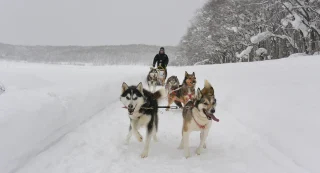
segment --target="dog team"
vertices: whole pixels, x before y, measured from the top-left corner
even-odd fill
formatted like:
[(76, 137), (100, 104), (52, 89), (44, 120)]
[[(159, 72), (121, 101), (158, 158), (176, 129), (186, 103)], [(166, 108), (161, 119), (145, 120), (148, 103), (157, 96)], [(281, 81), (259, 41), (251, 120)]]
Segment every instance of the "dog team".
[(180, 108), (182, 108), (183, 125), (182, 128), (182, 138), (178, 149), (184, 149), (184, 155), (186, 158), (190, 158), (189, 139), (190, 133), (194, 131), (200, 131), (200, 144), (196, 150), (196, 154), (200, 155), (202, 149), (207, 147), (205, 142), (212, 124), (212, 120), (219, 122), (219, 120), (214, 116), (216, 104), (217, 102), (215, 96), (214, 89), (210, 83), (206, 80), (202, 89), (198, 88), (196, 91), (196, 78), (195, 73), (189, 74), (185, 72), (183, 83), (180, 85), (177, 75), (169, 77), (165, 85), (165, 89), (161, 89), (155, 92), (156, 86), (157, 71), (151, 67), (150, 71), (147, 78), (147, 82), (150, 90), (151, 86), (153, 86), (153, 92), (144, 89), (141, 82), (136, 86), (129, 86), (124, 82), (122, 85), (122, 90), (120, 100), (128, 111), (130, 122), (129, 131), (126, 140), (127, 145), (129, 142), (131, 137), (134, 136), (138, 141), (142, 142), (143, 138), (138, 130), (142, 127), (146, 127), (146, 133), (145, 144), (141, 156), (143, 158), (147, 157), (148, 155), (151, 138), (155, 141), (157, 141), (157, 133), (159, 120), (158, 117), (158, 101), (162, 98), (166, 96), (168, 97), (168, 107), (166, 110), (168, 111), (171, 104), (174, 103)]

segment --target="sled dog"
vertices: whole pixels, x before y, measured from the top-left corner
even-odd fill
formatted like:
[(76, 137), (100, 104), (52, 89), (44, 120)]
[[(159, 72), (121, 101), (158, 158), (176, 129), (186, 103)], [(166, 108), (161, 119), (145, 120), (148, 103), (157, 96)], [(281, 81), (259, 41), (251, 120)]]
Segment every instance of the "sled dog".
[[(195, 96), (196, 77), (194, 72), (191, 74), (187, 74), (189, 73), (185, 72), (185, 77), (183, 81), (182, 85), (180, 85), (178, 89), (171, 91), (168, 95), (168, 106), (170, 106), (174, 101), (175, 103), (175, 104), (181, 108), (182, 108), (182, 104), (184, 105), (190, 100), (194, 100)], [(170, 109), (166, 109), (167, 111)]]
[(180, 83), (177, 77), (178, 76), (172, 76), (170, 77), (169, 77), (166, 83), (165, 87), (166, 91), (168, 94), (172, 92), (174, 90), (178, 89), (180, 85)]
[(144, 89), (141, 82), (136, 86), (129, 86), (125, 83), (122, 84), (122, 92), (120, 98), (121, 101), (128, 110), (128, 114), (130, 121), (129, 132), (126, 138), (126, 144), (129, 144), (130, 139), (133, 134), (139, 142), (143, 142), (143, 138), (138, 130), (142, 127), (146, 127), (146, 136), (144, 148), (141, 154), (141, 157), (144, 158), (148, 156), (150, 141), (153, 136), (154, 141), (158, 141), (156, 135), (158, 128), (158, 101), (161, 97), (165, 96), (165, 92), (163, 88), (153, 93), (152, 93)]
[(183, 117), (182, 139), (180, 143), (179, 149), (184, 149), (184, 154), (186, 158), (190, 157), (189, 142), (189, 134), (193, 131), (200, 131), (200, 144), (195, 152), (200, 155), (202, 148), (206, 148), (205, 141), (207, 137), (212, 124), (212, 119), (218, 122), (219, 121), (213, 114), (215, 111), (216, 104), (216, 100), (214, 94), (214, 90), (210, 83), (206, 79), (204, 88), (201, 90), (198, 88), (196, 97), (195, 102), (189, 101), (185, 106), (182, 113)]
[[(149, 91), (153, 92), (155, 92), (158, 80), (158, 70), (156, 68), (152, 67), (150, 67), (150, 70), (147, 77), (147, 81), (149, 89)], [(151, 91), (151, 87), (153, 87), (152, 91)]]

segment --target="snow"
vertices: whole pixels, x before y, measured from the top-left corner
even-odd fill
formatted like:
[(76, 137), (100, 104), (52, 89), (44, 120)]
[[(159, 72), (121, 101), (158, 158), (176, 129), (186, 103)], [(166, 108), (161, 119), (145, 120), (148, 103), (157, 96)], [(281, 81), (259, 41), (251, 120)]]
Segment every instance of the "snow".
[(293, 53), (295, 54), (291, 54), (289, 57), (289, 58), (296, 57), (308, 56), (308, 54), (304, 53)]
[(287, 27), (289, 23), (289, 19), (285, 18), (283, 19), (281, 19), (281, 24), (285, 27)]
[[(119, 100), (122, 81), (135, 85), (141, 81), (145, 83), (145, 77), (150, 67), (145, 66), (109, 66), (97, 67), (32, 64), (0, 62), (0, 79), (6, 86), (7, 91), (0, 96), (0, 173), (33, 173), (37, 172), (54, 173), (67, 173), (142, 172), (166, 173), (171, 172), (213, 172), (240, 173), (245, 172), (274, 173), (318, 173), (318, 160), (320, 140), (316, 137), (319, 130), (320, 113), (317, 100), (320, 96), (318, 91), (320, 87), (319, 76), (320, 56), (316, 56), (307, 56), (260, 62), (182, 67), (168, 67), (168, 75), (177, 75), (181, 81), (185, 71), (195, 72), (198, 82), (197, 86), (202, 88), (204, 79), (208, 79), (215, 88), (218, 103), (216, 115), (222, 121), (214, 123), (207, 140), (207, 147), (200, 156), (194, 154), (187, 161), (183, 156), (183, 151), (177, 150), (181, 137), (181, 129), (182, 123), (181, 110), (174, 110), (167, 112), (161, 109), (159, 124), (158, 143), (152, 142), (148, 159), (139, 158), (143, 145), (133, 138), (128, 146), (123, 144), (128, 130), (129, 119)], [(190, 137), (191, 152), (199, 145), (199, 133), (194, 132)], [(163, 100), (161, 105), (165, 105), (167, 100)]]
[(1, 82), (0, 84), (0, 95), (5, 92), (5, 88), (3, 84)]
[(297, 45), (291, 37), (284, 35), (280, 35), (274, 34), (269, 31), (265, 31), (265, 32), (258, 33), (258, 34), (251, 37), (250, 40), (253, 44), (256, 44), (260, 42), (265, 40), (270, 37), (277, 37), (279, 38), (288, 40), (289, 43), (294, 47), (298, 49), (298, 46)]
[(194, 66), (200, 65), (204, 65), (205, 63), (209, 61), (209, 59), (204, 59), (206, 60), (200, 61), (194, 64)]
[(273, 35), (271, 32), (267, 31), (265, 32), (259, 33), (256, 35), (251, 37), (250, 40), (253, 44), (256, 44), (268, 38)]
[(249, 55), (253, 48), (253, 46), (249, 46), (239, 54), (237, 51), (236, 56), (238, 58), (243, 58), (248, 59), (249, 57)]
[(297, 30), (301, 30), (301, 33), (302, 31), (304, 37), (307, 37), (308, 35), (309, 28), (303, 23), (303, 19), (300, 15), (293, 11), (292, 10), (292, 14), (289, 14), (286, 18), (281, 20), (281, 21), (284, 26), (288, 26), (284, 24), (288, 24), (285, 22), (290, 22), (293, 28)]
[(227, 27), (225, 28), (236, 33), (238, 33), (240, 28), (241, 27)]
[(111, 88), (109, 81), (110, 78), (113, 82), (120, 81), (130, 76), (130, 72), (126, 70), (122, 72), (118, 72), (118, 80), (112, 80), (114, 73), (111, 72), (118, 67), (97, 67), (97, 68), (70, 66), (44, 65), (17, 63), (2, 63), (0, 65), (0, 78), (2, 82), (6, 84), (6, 92), (1, 95), (0, 102), (0, 136), (1, 140), (0, 151), (0, 173), (8, 172), (22, 165), (31, 158), (47, 148), (64, 135), (100, 111), (104, 109), (106, 105), (113, 101), (117, 100), (115, 95), (111, 93), (112, 99), (105, 99), (109, 97)]
[(256, 51), (256, 55), (259, 56), (263, 55), (261, 54), (267, 55), (268, 52), (267, 49), (263, 48), (258, 48)]

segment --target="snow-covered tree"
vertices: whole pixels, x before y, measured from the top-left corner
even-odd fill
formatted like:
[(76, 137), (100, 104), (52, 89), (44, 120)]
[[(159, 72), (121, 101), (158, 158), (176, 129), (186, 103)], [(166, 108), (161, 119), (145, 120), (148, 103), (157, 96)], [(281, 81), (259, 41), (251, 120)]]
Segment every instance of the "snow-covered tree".
[[(225, 63), (243, 61), (250, 61), (257, 60), (257, 56), (259, 60), (267, 59), (266, 56), (274, 59), (286, 57), (293, 53), (304, 52), (312, 54), (319, 49), (320, 11), (320, 1), (314, 0), (213, 0), (209, 0), (196, 14), (186, 34), (182, 39), (180, 46), (181, 57), (187, 58), (184, 62), (188, 64), (193, 64), (208, 59), (207, 63)], [(261, 48), (266, 50), (263, 55), (257, 55), (257, 50), (262, 50)]]

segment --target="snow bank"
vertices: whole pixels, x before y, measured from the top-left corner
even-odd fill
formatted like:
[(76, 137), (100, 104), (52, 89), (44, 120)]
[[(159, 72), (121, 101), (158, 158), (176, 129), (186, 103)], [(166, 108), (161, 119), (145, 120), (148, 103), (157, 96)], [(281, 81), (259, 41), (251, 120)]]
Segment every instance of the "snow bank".
[(293, 54), (292, 54), (288, 57), (290, 58), (295, 57), (299, 57), (297, 58), (301, 57), (300, 58), (303, 56), (308, 56), (308, 54), (304, 53), (295, 53)]
[(314, 55), (320, 55), (320, 50), (319, 52), (315, 52)]
[(85, 67), (47, 65), (16, 63), (8, 63), (0, 62), (0, 80), (6, 83), (6, 93), (2, 94), (0, 98), (0, 137), (1, 141), (0, 150), (0, 173), (10, 172), (18, 169), (31, 158), (35, 156), (40, 152), (50, 147), (63, 136), (103, 109), (112, 102), (117, 101), (117, 92), (113, 92), (116, 86), (121, 86), (122, 80), (126, 77), (130, 76), (130, 71), (126, 70), (121, 71), (117, 71), (117, 67), (97, 67), (92, 70)]

